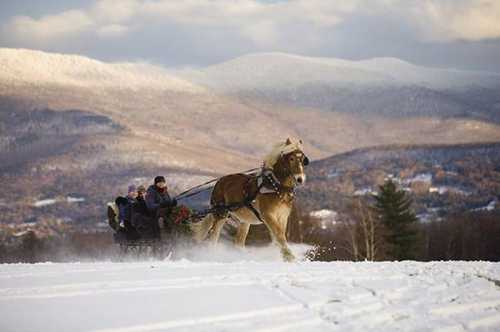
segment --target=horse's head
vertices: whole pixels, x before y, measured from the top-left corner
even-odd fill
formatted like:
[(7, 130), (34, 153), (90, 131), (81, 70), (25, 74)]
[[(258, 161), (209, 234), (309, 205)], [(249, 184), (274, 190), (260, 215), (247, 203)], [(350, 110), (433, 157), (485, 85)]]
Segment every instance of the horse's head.
[(300, 185), (304, 184), (306, 180), (306, 174), (303, 168), (309, 164), (309, 160), (302, 150), (302, 140), (294, 143), (289, 139), (287, 139), (274, 168), (277, 173), (282, 174), (286, 176), (292, 177), (294, 182)]

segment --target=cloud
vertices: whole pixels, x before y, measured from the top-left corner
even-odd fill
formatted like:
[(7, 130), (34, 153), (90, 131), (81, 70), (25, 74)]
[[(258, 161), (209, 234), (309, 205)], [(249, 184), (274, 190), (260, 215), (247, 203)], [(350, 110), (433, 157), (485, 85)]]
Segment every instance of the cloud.
[[(327, 56), (332, 55), (359, 58), (373, 56), (393, 56), (408, 55), (415, 51), (421, 55), (426, 52), (422, 45), (449, 45), (461, 42), (478, 45), (484, 41), (500, 39), (500, 0), (420, 0), (416, 1), (400, 0), (300, 0), (278, 1), (250, 0), (97, 0), (86, 7), (40, 16), (14, 16), (3, 24), (0, 36), (0, 44), (64, 51), (87, 51), (92, 55), (110, 58), (112, 52), (120, 58), (124, 56), (155, 58), (176, 57), (183, 61), (208, 61), (226, 59), (243, 53), (265, 51), (278, 51)], [(496, 48), (489, 47), (489, 52), (496, 52)]]
[(119, 37), (127, 33), (130, 29), (129, 27), (118, 24), (111, 24), (99, 28), (97, 31), (97, 35), (104, 38), (110, 38)]
[(10, 38), (28, 42), (42, 43), (56, 39), (61, 39), (77, 35), (93, 27), (93, 21), (83, 10), (70, 10), (54, 15), (50, 15), (44, 16), (39, 19), (34, 19), (27, 16), (15, 16), (8, 21), (3, 30)]
[(271, 21), (265, 22), (259, 22), (259, 24), (253, 25), (243, 28), (242, 33), (244, 36), (249, 38), (256, 44), (262, 47), (271, 46), (277, 42), (280, 38), (278, 30), (275, 23)]
[(299, 24), (328, 27), (336, 25), (342, 21), (341, 16), (354, 9), (353, 1), (338, 0), (333, 6), (322, 0), (300, 0), (288, 2), (270, 3), (263, 3), (256, 0), (191, 0), (179, 1), (161, 0), (157, 1), (147, 0), (143, 1), (133, 0), (99, 0), (89, 7), (35, 18), (25, 16), (15, 17), (5, 24), (4, 31), (8, 31), (11, 37), (24, 41), (52, 41), (81, 33), (91, 31), (102, 37), (117, 36), (123, 36), (130, 30), (126, 27), (132, 21), (135, 26), (146, 27), (151, 24), (176, 24), (183, 26), (206, 28), (218, 28), (223, 27), (238, 32), (243, 37), (257, 44), (266, 45), (285, 35), (287, 26)]
[(112, 24), (123, 23), (128, 21), (133, 18), (139, 11), (141, 7), (141, 2), (134, 0), (99, 0), (92, 5), (88, 11), (89, 15), (97, 22), (104, 24)]
[[(454, 40), (452, 39), (475, 40), (490, 39), (500, 37), (500, 2), (495, 0), (461, 1), (431, 1), (427, 0), (422, 5), (420, 25), (425, 37), (432, 40)], [(432, 29), (424, 28), (426, 25)]]
[(224, 27), (237, 30), (241, 35), (258, 44), (266, 44), (278, 38), (287, 36), (287, 28), (298, 25), (307, 26), (312, 29), (319, 28), (332, 28), (345, 21), (352, 15), (362, 14), (369, 16), (378, 16), (382, 21), (386, 17), (398, 16), (403, 24), (411, 26), (421, 40), (453, 40), (457, 39), (474, 40), (500, 37), (500, 2), (493, 0), (425, 0), (409, 2), (405, 0), (338, 0), (334, 1), (314, 0), (293, 0), (285, 2), (262, 2), (255, 0), (186, 0), (182, 1), (160, 0), (97, 0), (90, 7), (66, 11), (61, 13), (34, 18), (26, 16), (17, 16), (8, 21), (3, 28), (12, 36), (20, 39), (44, 41), (72, 36), (91, 30), (99, 36), (124, 36), (128, 31), (127, 24), (132, 21), (137, 26), (146, 26), (152, 22), (185, 25), (193, 27)]

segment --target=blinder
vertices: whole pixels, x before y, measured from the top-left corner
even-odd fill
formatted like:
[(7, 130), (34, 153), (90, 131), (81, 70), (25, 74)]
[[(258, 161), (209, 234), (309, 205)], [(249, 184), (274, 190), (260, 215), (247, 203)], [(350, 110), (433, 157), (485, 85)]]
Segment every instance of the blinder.
[(303, 160), (303, 165), (306, 166), (310, 165), (309, 164), (309, 159), (305, 154)]

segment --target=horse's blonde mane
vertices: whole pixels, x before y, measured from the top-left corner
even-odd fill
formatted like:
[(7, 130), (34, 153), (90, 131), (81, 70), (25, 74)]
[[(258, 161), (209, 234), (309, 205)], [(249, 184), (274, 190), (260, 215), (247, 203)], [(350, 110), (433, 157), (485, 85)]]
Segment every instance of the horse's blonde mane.
[[(276, 144), (268, 155), (264, 159), (264, 168), (273, 168), (276, 163), (281, 155), (290, 153), (297, 150), (302, 151), (302, 140), (293, 141), (287, 138), (287, 141)], [(290, 141), (290, 143), (287, 142)]]

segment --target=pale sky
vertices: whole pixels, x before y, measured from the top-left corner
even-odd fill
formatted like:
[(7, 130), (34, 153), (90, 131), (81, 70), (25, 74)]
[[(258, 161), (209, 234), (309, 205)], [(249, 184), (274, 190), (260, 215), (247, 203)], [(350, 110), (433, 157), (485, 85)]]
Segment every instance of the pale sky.
[(84, 55), (107, 61), (140, 60), (161, 64), (169, 67), (200, 66), (221, 62), (248, 53), (277, 51), (312, 56), (364, 59), (374, 57), (395, 57), (421, 65), (500, 72), (500, 0), (291, 0), (287, 1), (239, 0), (83, 0), (5, 1), (0, 1), (0, 47), (18, 47)]

